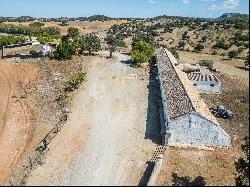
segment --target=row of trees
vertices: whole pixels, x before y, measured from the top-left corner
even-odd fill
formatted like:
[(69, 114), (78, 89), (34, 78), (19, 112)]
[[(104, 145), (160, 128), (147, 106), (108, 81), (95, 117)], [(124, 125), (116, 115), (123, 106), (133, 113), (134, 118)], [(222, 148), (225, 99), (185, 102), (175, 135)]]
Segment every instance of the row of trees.
[[(66, 36), (62, 37), (60, 42), (55, 52), (55, 58), (62, 60), (65, 59), (71, 59), (73, 55), (75, 55), (78, 51), (78, 53), (82, 53), (87, 50), (90, 56), (92, 52), (96, 52), (100, 50), (101, 50), (101, 41), (97, 35), (93, 33), (91, 33), (81, 36), (80, 35), (79, 29), (77, 28), (70, 27), (68, 30), (68, 34)], [(151, 44), (138, 39), (134, 43), (131, 51), (130, 54), (133, 58), (136, 63), (140, 63), (145, 62), (149, 60), (153, 57), (154, 53), (154, 48)], [(105, 41), (108, 46), (108, 48), (110, 52), (110, 57), (112, 57), (113, 52), (114, 52), (120, 47), (126, 47), (126, 44), (121, 38), (110, 35), (106, 35)]]
[(29, 26), (20, 25), (8, 24), (0, 23), (0, 33), (4, 33), (11, 34), (17, 35), (15, 34), (21, 35), (36, 36), (43, 33), (46, 33), (50, 35), (59, 35), (60, 33), (60, 32), (59, 28), (55, 27), (46, 27), (36, 26), (38, 24), (35, 24), (35, 26)]
[(3, 36), (5, 35), (1, 36), (0, 37), (0, 46), (4, 46), (13, 44), (24, 43), (26, 41), (26, 37), (22, 35), (20, 36), (15, 36), (11, 35)]
[[(90, 56), (92, 52), (96, 52), (100, 50), (101, 50), (101, 41), (99, 37), (94, 33), (90, 33), (82, 36), (80, 36), (80, 32), (78, 28), (70, 27), (68, 30), (68, 34), (65, 36), (61, 38), (61, 41), (56, 50), (55, 57), (59, 59), (71, 59), (73, 55), (77, 53), (77, 52), (81, 54), (85, 51), (89, 51), (88, 52)], [(110, 57), (112, 57), (112, 53), (116, 51), (118, 47), (126, 47), (126, 44), (121, 38), (112, 36), (113, 35), (108, 35), (105, 39), (106, 43), (108, 46), (110, 53)]]

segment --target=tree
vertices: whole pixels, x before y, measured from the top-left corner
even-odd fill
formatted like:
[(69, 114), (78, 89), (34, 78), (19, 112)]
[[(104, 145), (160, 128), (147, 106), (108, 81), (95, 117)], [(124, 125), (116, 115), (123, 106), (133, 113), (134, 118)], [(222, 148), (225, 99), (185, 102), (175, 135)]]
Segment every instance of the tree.
[(118, 47), (126, 47), (126, 43), (121, 39), (117, 37), (115, 37), (112, 35), (107, 35), (107, 38), (106, 36), (105, 40), (109, 48), (110, 52), (110, 58), (112, 57), (112, 53), (115, 52)]
[(90, 34), (87, 34), (82, 38), (80, 47), (82, 51), (87, 50), (89, 53), (90, 56), (92, 52), (96, 52), (100, 50), (101, 50), (101, 41), (97, 35), (93, 33), (88, 33)]
[(242, 151), (245, 153), (245, 157), (238, 160), (235, 164), (236, 170), (238, 175), (236, 179), (236, 185), (239, 186), (249, 186), (249, 137), (247, 136), (244, 141), (244, 142), (241, 147)]
[(184, 41), (180, 41), (179, 43), (178, 41), (178, 48), (181, 50), (183, 50), (186, 44)]
[(134, 36), (132, 40), (133, 40), (132, 45), (133, 46), (139, 42), (142, 41), (148, 43), (152, 45), (154, 44), (154, 39), (155, 37), (151, 34), (149, 33), (137, 32)]
[(67, 31), (68, 32), (68, 36), (72, 38), (73, 39), (74, 39), (80, 36), (80, 30), (77, 28), (73, 27), (69, 27)]
[(200, 62), (199, 60), (199, 64), (200, 66), (204, 66), (208, 67), (208, 69), (212, 70), (213, 68), (214, 62), (210, 60), (201, 60)]
[(203, 45), (200, 43), (198, 43), (194, 48), (195, 51), (200, 52), (204, 49), (204, 45)]
[(154, 55), (155, 49), (149, 44), (145, 42), (141, 41), (137, 43), (133, 46), (131, 52), (130, 50), (130, 55), (131, 55), (135, 63), (141, 63), (146, 62), (151, 59)]
[(231, 59), (233, 59), (237, 57), (238, 56), (238, 52), (234, 50), (232, 52), (231, 50), (228, 54), (228, 57)]
[(72, 59), (72, 56), (76, 54), (76, 47), (75, 42), (71, 41), (66, 37), (63, 37), (61, 40), (61, 41), (57, 47), (56, 52), (55, 50), (56, 58), (57, 58), (61, 60), (68, 60)]
[(186, 40), (190, 38), (190, 36), (189, 36), (187, 31), (185, 31), (182, 35), (182, 40)]
[(44, 26), (44, 23), (38, 22), (34, 22), (30, 24), (29, 25), (29, 26), (36, 27), (40, 27)]

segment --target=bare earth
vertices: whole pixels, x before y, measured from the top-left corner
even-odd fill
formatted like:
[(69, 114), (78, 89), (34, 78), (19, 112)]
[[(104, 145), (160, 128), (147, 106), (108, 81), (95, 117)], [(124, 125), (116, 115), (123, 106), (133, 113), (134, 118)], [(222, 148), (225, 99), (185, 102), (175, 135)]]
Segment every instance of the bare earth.
[(6, 179), (22, 154), (28, 147), (33, 136), (34, 127), (32, 126), (32, 122), (33, 116), (27, 104), (23, 100), (23, 98), (27, 97), (26, 94), (21, 91), (20, 87), (24, 87), (35, 81), (37, 78), (37, 71), (35, 66), (26, 64), (15, 64), (3, 61), (0, 61), (0, 184), (2, 184)]
[(51, 143), (49, 147), (44, 164), (33, 171), (26, 184), (29, 185), (137, 185), (145, 170), (147, 162), (153, 154), (156, 146), (150, 139), (145, 139), (146, 126), (147, 122), (148, 90), (147, 88), (148, 80), (134, 79), (127, 79), (130, 73), (144, 74), (146, 71), (142, 68), (133, 68), (128, 65), (119, 61), (128, 60), (128, 56), (116, 54), (119, 60), (115, 62), (98, 62), (94, 63), (87, 77), (87, 81), (73, 100), (70, 118), (60, 133)]

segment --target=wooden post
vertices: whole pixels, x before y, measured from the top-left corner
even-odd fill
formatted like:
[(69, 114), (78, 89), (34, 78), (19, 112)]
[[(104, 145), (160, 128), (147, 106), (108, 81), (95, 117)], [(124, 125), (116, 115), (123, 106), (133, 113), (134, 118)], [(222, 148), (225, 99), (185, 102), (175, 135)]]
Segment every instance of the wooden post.
[(4, 54), (4, 46), (2, 46), (1, 49), (1, 54), (0, 59), (2, 59)]

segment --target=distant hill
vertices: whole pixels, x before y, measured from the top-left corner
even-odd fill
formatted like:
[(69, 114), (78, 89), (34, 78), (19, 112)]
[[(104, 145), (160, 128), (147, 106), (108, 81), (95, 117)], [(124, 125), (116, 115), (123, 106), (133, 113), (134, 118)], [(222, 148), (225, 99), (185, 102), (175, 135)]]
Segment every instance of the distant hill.
[(226, 13), (224, 14), (217, 19), (227, 19), (242, 18), (247, 18), (250, 16), (247, 14), (233, 13)]

